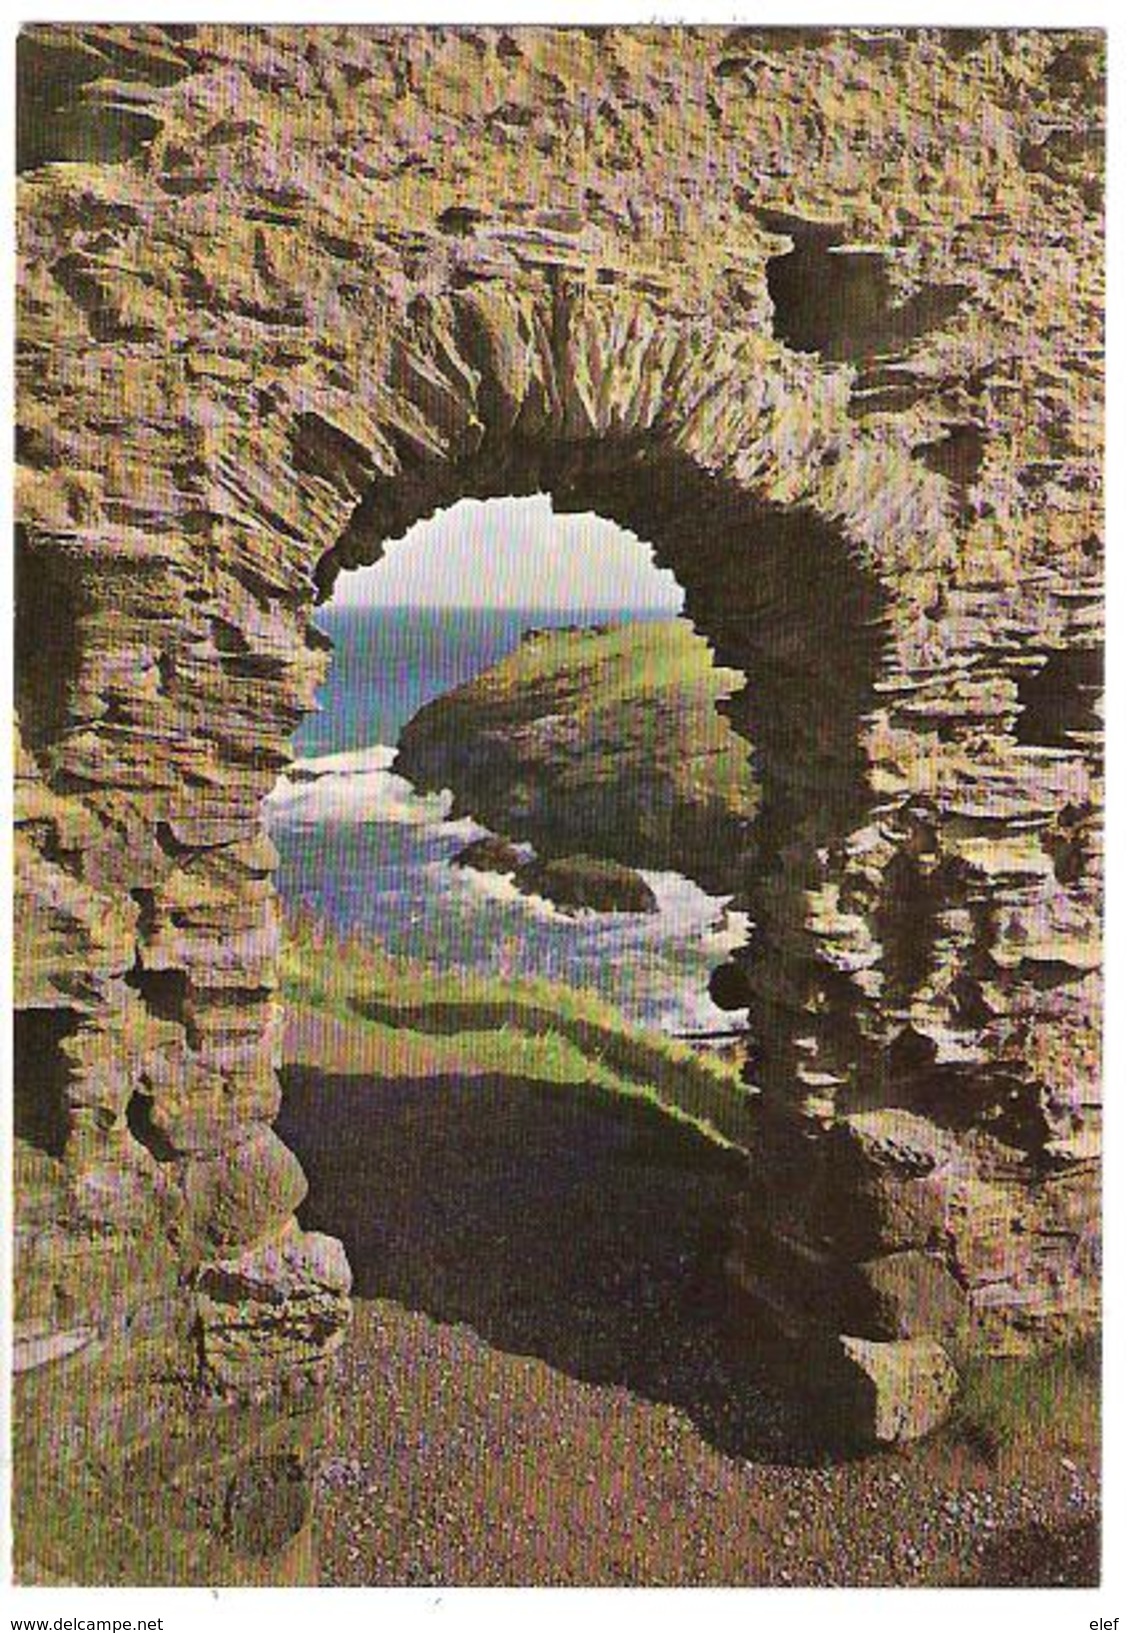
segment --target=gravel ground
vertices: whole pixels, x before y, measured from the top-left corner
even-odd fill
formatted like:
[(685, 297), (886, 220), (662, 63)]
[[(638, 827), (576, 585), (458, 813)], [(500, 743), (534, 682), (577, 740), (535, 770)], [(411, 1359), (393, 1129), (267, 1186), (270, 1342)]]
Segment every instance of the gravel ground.
[(445, 1325), (387, 1301), (363, 1301), (333, 1407), (321, 1493), (321, 1569), (327, 1585), (507, 1585), (1082, 1586), (1098, 1580), (1095, 1481), (1056, 1462), (1021, 1479), (1004, 1475), (940, 1445), (823, 1468), (757, 1462), (717, 1451), (678, 1408), (639, 1398), (621, 1387), (582, 1383), (531, 1357), (498, 1353), (467, 1327)]
[(992, 1465), (943, 1437), (906, 1450), (835, 1463), (805, 1441), (803, 1420), (751, 1374), (749, 1338), (734, 1333), (716, 1263), (740, 1168), (671, 1125), (564, 1091), (495, 1078), (383, 1080), (314, 1065), (308, 1041), (289, 1070), (281, 1134), (300, 1154), (312, 1182), (305, 1223), (343, 1236), (358, 1278), (355, 1325), (332, 1396), (319, 1502), (321, 1574), (327, 1585), (1093, 1585), (1098, 1576), (1097, 1461), (1041, 1449), (1033, 1462)]

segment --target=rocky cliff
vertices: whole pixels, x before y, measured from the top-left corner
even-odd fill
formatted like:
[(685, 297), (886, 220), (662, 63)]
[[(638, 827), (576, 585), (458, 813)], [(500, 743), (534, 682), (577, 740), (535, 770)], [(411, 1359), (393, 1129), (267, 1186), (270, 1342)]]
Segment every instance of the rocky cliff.
[(744, 686), (742, 674), (713, 667), (708, 645), (684, 621), (662, 620), (599, 630), (534, 633), (512, 654), (471, 681), (424, 706), (402, 730), (396, 768), (422, 789), (452, 789), (458, 810), (515, 839), (530, 841), (542, 857), (586, 853), (637, 867), (677, 870), (703, 884), (725, 891), (746, 854), (759, 795), (747, 745), (716, 707)]

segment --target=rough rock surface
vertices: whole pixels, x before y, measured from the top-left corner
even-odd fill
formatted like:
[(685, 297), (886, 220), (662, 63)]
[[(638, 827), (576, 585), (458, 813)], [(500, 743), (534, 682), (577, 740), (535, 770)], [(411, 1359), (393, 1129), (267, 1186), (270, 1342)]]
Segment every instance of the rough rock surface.
[[(233, 1195), (207, 1176), (237, 1147), (273, 1186), (278, 1154), (259, 1135), (276, 1113), (276, 910), (260, 810), (328, 660), (309, 613), (342, 569), (377, 558), (385, 540), (457, 497), (550, 491), (557, 508), (593, 508), (649, 540), (685, 586), (692, 620), (751, 687), (729, 710), (764, 772), (755, 870), (733, 882), (759, 928), (741, 963), (749, 994), (763, 1154), (730, 1261), (758, 1316), (796, 1334), (823, 1324), (846, 1265), (917, 1247), (941, 1257), (966, 1294), (978, 1343), (1018, 1344), (1091, 1318), (1096, 1300), (1099, 932), (1102, 38), (1089, 32), (691, 29), (313, 29), (183, 24), (33, 27), (21, 38), (18, 425), (17, 1129), (30, 1156), (16, 1218), (23, 1298), (63, 1331), (171, 1292), (182, 1374), (199, 1366), (199, 1313), (184, 1290), (213, 1254), (271, 1250), (293, 1227), (256, 1205), (214, 1230), (193, 1199)], [(308, 1365), (310, 1329), (300, 1322), (292, 1359)], [(116, 1395), (106, 1392), (103, 1431), (117, 1438)]]
[(864, 1445), (903, 1442), (919, 1439), (944, 1421), (958, 1389), (958, 1373), (942, 1345), (926, 1338), (882, 1342), (844, 1336), (828, 1366), (826, 1382), (839, 1431), (848, 1438)]
[(634, 867), (675, 870), (724, 892), (743, 873), (760, 792), (749, 747), (719, 711), (745, 685), (742, 674), (714, 666), (709, 646), (683, 619), (659, 619), (602, 628), (528, 631), (520, 647), (472, 679), (425, 704), (401, 730), (396, 769), (425, 790), (452, 789), (457, 813), (468, 813), (492, 828), (533, 843), (543, 858), (581, 852)]
[(657, 900), (651, 887), (639, 872), (618, 863), (580, 854), (526, 862), (514, 873), (515, 882), (524, 892), (543, 896), (562, 909), (604, 912), (649, 913), (657, 911)]
[(314, 1368), (341, 1343), (349, 1316), (350, 1269), (340, 1242), (318, 1233), (301, 1233), (292, 1223), (280, 1238), (231, 1260), (214, 1260), (201, 1273), (197, 1282), (203, 1361), (215, 1380), (227, 1386), (273, 1382), (303, 1362)]
[(451, 858), (451, 865), (481, 872), (511, 874), (528, 860), (527, 848), (516, 846), (501, 836), (488, 835), (472, 841)]

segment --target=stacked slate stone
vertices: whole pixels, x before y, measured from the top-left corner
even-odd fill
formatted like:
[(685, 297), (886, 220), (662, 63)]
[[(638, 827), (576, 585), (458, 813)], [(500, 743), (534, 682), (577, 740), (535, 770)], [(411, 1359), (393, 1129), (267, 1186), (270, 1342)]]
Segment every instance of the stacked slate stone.
[[(1096, 1317), (1100, 761), (1093, 702), (1100, 628), (1101, 44), (1093, 34), (908, 32), (895, 52), (860, 29), (826, 38), (742, 30), (270, 29), (205, 25), (36, 27), (23, 36), (18, 519), (17, 1058), (19, 1321), (29, 1363), (17, 1408), (33, 1456), (38, 1399), (53, 1366), (83, 1366), (86, 1443), (158, 1440), (166, 1380), (227, 1404), (238, 1465), (269, 1418), (301, 1468), (295, 1380), (318, 1380), (348, 1321), (348, 1269), (338, 1248), (295, 1224), (305, 1181), (270, 1126), (278, 1108), (277, 911), (260, 811), (328, 661), (310, 613), (341, 570), (379, 558), (384, 542), (458, 497), (550, 492), (557, 508), (594, 509), (650, 540), (687, 590), (689, 616), (750, 688), (729, 714), (764, 774), (755, 866), (732, 884), (758, 931), (742, 960), (762, 1142), (729, 1260), (748, 1301), (750, 1349), (773, 1334), (810, 1359), (796, 1370), (856, 1426), (885, 1439), (921, 1433), (942, 1415), (963, 1349), (1023, 1347)], [(814, 314), (863, 252), (856, 342)], [(137, 1375), (153, 1410), (122, 1422), (121, 1378)], [(780, 277), (797, 253), (827, 276)]]

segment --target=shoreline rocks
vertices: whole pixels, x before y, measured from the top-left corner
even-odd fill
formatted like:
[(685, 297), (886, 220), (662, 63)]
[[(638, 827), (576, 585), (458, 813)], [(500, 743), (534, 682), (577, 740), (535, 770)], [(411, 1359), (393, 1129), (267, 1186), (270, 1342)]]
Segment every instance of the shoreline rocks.
[(527, 862), (516, 870), (513, 881), (524, 893), (542, 896), (564, 911), (585, 910), (608, 913), (657, 913), (658, 903), (654, 891), (638, 871), (621, 864), (582, 854)]
[(470, 842), (450, 859), (450, 866), (481, 872), (512, 875), (529, 860), (528, 848), (516, 846), (502, 836), (488, 835)]
[(590, 911), (602, 913), (657, 913), (658, 897), (639, 870), (584, 853), (560, 857), (538, 858), (527, 845), (517, 845), (500, 835), (486, 835), (469, 843), (449, 860), (453, 867), (511, 878), (516, 888), (525, 895), (541, 897), (564, 912)]

